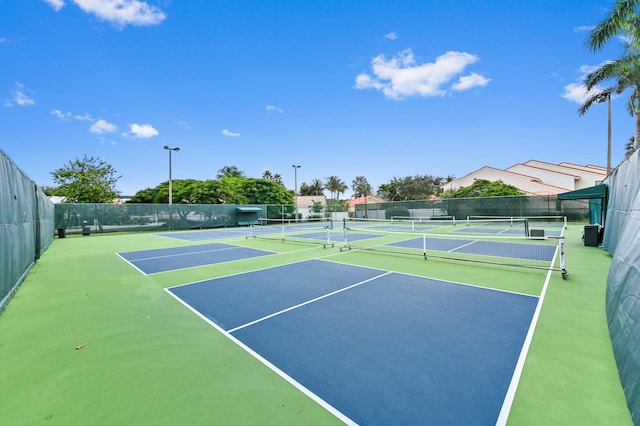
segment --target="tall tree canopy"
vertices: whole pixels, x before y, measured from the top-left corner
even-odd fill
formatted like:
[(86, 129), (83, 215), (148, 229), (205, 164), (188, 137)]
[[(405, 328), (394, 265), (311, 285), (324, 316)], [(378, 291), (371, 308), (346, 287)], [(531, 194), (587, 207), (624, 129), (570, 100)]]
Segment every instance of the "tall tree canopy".
[(439, 194), (441, 190), (440, 188), (444, 180), (442, 177), (434, 177), (430, 175), (416, 175), (400, 178), (394, 177), (390, 182), (380, 185), (377, 192), (380, 197), (390, 201), (401, 201), (426, 199), (430, 196)]
[(217, 178), (220, 179), (224, 177), (228, 177), (232, 178), (239, 177), (244, 177), (244, 172), (240, 171), (236, 166), (225, 166), (220, 169), (219, 169), (217, 174)]
[[(291, 192), (278, 183), (271, 180), (240, 177), (228, 177), (224, 176), (218, 180), (211, 180), (201, 181), (192, 179), (178, 180), (173, 180), (173, 202), (181, 204), (293, 204), (293, 197)], [(168, 203), (168, 182), (164, 182), (153, 188), (148, 188), (137, 192), (128, 202), (132, 203)]]
[(332, 199), (337, 201), (339, 199), (339, 195), (345, 192), (347, 188), (346, 183), (336, 176), (329, 176), (326, 180), (325, 188), (330, 191)]
[(483, 179), (476, 179), (473, 184), (467, 187), (462, 187), (446, 195), (451, 198), (463, 198), (482, 197), (505, 196), (523, 195), (523, 192), (513, 185), (506, 184), (499, 180), (497, 181), (491, 181)]
[(299, 195), (304, 196), (312, 196), (316, 195), (317, 196), (324, 195), (323, 190), (324, 192), (325, 186), (321, 179), (316, 178), (312, 180), (311, 185), (304, 182), (301, 185), (299, 191)]
[(117, 171), (110, 165), (99, 158), (89, 157), (85, 154), (81, 160), (77, 158), (69, 163), (65, 166), (55, 170), (52, 174), (53, 180), (57, 187), (53, 194), (64, 197), (66, 203), (111, 203), (119, 194), (115, 187), (117, 182), (121, 176), (117, 176)]
[(372, 194), (372, 187), (364, 176), (356, 176), (352, 182), (352, 189), (354, 193), (353, 196), (356, 198), (361, 197), (365, 197)]

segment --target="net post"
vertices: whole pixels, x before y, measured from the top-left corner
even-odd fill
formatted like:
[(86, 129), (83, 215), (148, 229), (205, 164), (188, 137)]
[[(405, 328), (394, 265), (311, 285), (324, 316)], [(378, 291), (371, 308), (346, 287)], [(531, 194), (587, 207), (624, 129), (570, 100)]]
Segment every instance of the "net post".
[(423, 239), (423, 256), (426, 261), (427, 259), (426, 236), (426, 234), (424, 234), (422, 235)]
[(565, 240), (564, 236), (559, 238), (560, 263), (560, 267), (563, 279), (566, 279), (567, 275), (566, 265), (565, 248)]
[(530, 236), (529, 223), (528, 219), (526, 219), (524, 220), (525, 236), (528, 237)]

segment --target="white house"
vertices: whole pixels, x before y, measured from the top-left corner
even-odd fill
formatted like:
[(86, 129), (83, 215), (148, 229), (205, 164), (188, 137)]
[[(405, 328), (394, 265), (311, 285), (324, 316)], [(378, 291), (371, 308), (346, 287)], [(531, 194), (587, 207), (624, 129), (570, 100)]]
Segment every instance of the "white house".
[(606, 176), (606, 168), (592, 165), (582, 166), (564, 162), (558, 164), (548, 163), (537, 160), (530, 160), (524, 163), (516, 164), (503, 170), (489, 166), (485, 166), (460, 178), (447, 183), (442, 186), (443, 190), (454, 190), (472, 185), (475, 180), (482, 179), (493, 181), (499, 180), (507, 184), (513, 185), (528, 195), (552, 195), (589, 187), (599, 184)]
[(297, 210), (301, 218), (305, 219), (314, 214), (312, 211), (312, 206), (316, 203), (320, 203), (324, 209), (327, 205), (326, 198), (324, 195), (318, 195), (316, 196), (300, 196), (294, 197), (294, 201), (296, 204)]

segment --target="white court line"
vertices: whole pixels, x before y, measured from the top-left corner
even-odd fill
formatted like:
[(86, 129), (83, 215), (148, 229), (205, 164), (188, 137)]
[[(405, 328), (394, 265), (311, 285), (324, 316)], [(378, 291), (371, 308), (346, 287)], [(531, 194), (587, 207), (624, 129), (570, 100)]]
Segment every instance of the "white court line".
[(383, 277), (392, 273), (390, 270), (384, 273), (368, 279), (362, 281), (349, 286), (324, 295), (318, 297), (271, 314), (237, 327), (232, 329), (228, 330), (228, 333), (232, 333), (239, 330), (258, 323), (268, 319), (304, 306), (334, 295), (361, 285), (379, 278)]
[(544, 300), (553, 271), (553, 266), (559, 251), (557, 247), (547, 274), (545, 281), (527, 334), (510, 383), (501, 408), (496, 425), (499, 426), (505, 426), (510, 412), (524, 367), (527, 355), (532, 342), (535, 329), (540, 315)]
[(127, 259), (123, 257), (120, 253), (116, 253), (117, 256), (119, 257), (135, 269), (139, 272), (146, 276), (148, 274), (139, 268), (134, 264)]
[(212, 321), (173, 293), (167, 288), (163, 289), (180, 303), (206, 322), (224, 335), (237, 345), (285, 380), (311, 399), (324, 408), (345, 424), (349, 426), (357, 426), (357, 423), (310, 390), (283, 371), (256, 352), (248, 346)]
[[(216, 249), (204, 250), (190, 252), (182, 253), (177, 253), (150, 257), (133, 260), (134, 262), (166, 258), (182, 256), (186, 256), (195, 254), (199, 254), (213, 252), (221, 251), (230, 250), (241, 248), (246, 248), (241, 246), (232, 246), (230, 247), (220, 248)], [(159, 250), (167, 250), (165, 249), (156, 249)]]
[(470, 242), (454, 248), (447, 251), (450, 252), (454, 252), (458, 250), (469, 246), (474, 244), (478, 242), (480, 240), (475, 240)]

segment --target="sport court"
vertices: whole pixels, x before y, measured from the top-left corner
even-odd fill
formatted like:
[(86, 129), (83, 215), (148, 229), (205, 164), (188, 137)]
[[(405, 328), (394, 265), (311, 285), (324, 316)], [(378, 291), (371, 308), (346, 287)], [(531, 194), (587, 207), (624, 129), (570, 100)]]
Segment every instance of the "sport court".
[(309, 260), (301, 262), (169, 288), (169, 292), (200, 316), (253, 352), (289, 380), (306, 389), (347, 423), (375, 424), (494, 424), (498, 418), (538, 301), (537, 297), (482, 288), (370, 268), (358, 267), (320, 260)]
[[(238, 273), (171, 286), (165, 290), (177, 300), (347, 424), (495, 424), (503, 411), (508, 412), (513, 396), (508, 390), (520, 373), (517, 368), (539, 302), (537, 295), (500, 290), (375, 267), (351, 265), (340, 261), (368, 248), (351, 246), (351, 242), (375, 247), (420, 249), (426, 239), (409, 233), (401, 234), (386, 230), (367, 231), (303, 225), (279, 226), (157, 234), (196, 244), (183, 246), (118, 253), (120, 257), (145, 275), (203, 267), (217, 267), (267, 256), (278, 257), (280, 247), (300, 253), (316, 249), (302, 261), (276, 262), (272, 267), (253, 269), (240, 267)], [(513, 249), (513, 242), (479, 241), (474, 237), (448, 239), (429, 236), (430, 250), (520, 258), (538, 261), (550, 268), (556, 253), (556, 245), (535, 246)]]

